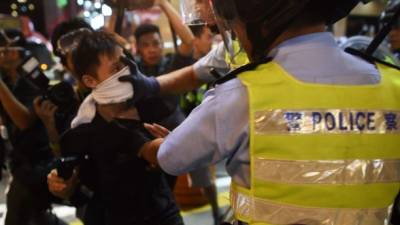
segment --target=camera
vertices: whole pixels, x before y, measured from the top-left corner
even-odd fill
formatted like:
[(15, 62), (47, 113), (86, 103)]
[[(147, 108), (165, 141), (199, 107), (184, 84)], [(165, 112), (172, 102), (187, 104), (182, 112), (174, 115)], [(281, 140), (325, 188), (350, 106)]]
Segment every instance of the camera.
[(88, 159), (88, 156), (78, 157), (80, 156), (68, 156), (70, 157), (65, 157), (57, 159), (54, 166), (57, 170), (57, 175), (65, 180), (68, 180), (72, 175), (75, 168), (76, 167), (80, 165), (81, 165), (82, 162)]
[(58, 107), (57, 112), (59, 114), (67, 114), (72, 112), (78, 107), (78, 103), (75, 97), (75, 93), (72, 86), (68, 83), (63, 81), (54, 85), (49, 85), (50, 81), (40, 68), (40, 64), (37, 58), (31, 55), (28, 55), (18, 68), (18, 72), (22, 75), (22, 78), (27, 80), (35, 88), (38, 93), (42, 95), (42, 100), (49, 100)]

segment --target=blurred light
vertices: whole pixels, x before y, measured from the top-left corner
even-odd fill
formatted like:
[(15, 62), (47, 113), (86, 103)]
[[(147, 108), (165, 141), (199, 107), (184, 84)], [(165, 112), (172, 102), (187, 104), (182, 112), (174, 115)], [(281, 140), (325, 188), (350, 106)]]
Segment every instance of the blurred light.
[(166, 49), (170, 48), (173, 48), (174, 46), (173, 42), (164, 42), (164, 48), (168, 48)]
[(90, 12), (88, 11), (84, 11), (83, 15), (86, 17), (90, 17)]
[(104, 26), (105, 22), (104, 20), (104, 16), (102, 15), (99, 15), (95, 16), (95, 17), (91, 19), (90, 23), (93, 29), (95, 29), (95, 30), (100, 28)]
[(36, 8), (35, 7), (33, 4), (29, 4), (28, 6), (29, 10), (33, 10), (32, 11)]
[(16, 11), (12, 11), (11, 15), (14, 17), (17, 17), (18, 16), (18, 12)]
[(86, 8), (90, 8), (92, 6), (92, 2), (90, 1), (85, 1), (84, 4), (85, 9)]
[(10, 9), (16, 10), (17, 8), (17, 4), (13, 3), (13, 5), (12, 3), (10, 7), (12, 8)]
[(83, 5), (84, 3), (84, 1), (82, 0), (77, 0), (77, 4), (79, 5)]
[(112, 11), (111, 7), (107, 6), (109, 5), (103, 4), (102, 7), (102, 14), (105, 16), (110, 16), (112, 15)]
[(58, 8), (61, 8), (59, 9), (66, 7), (64, 6), (68, 5), (68, 0), (57, 0), (57, 4)]
[(25, 5), (21, 7), (21, 10), (22, 12), (26, 12), (27, 11), (27, 7)]
[(26, 3), (28, 1), (26, 0), (16, 0), (20, 3)]
[(44, 71), (48, 69), (48, 65), (46, 64), (41, 64), (40, 67), (40, 69)]
[(100, 2), (96, 2), (95, 1), (94, 6), (96, 9), (100, 9), (101, 7), (101, 3)]

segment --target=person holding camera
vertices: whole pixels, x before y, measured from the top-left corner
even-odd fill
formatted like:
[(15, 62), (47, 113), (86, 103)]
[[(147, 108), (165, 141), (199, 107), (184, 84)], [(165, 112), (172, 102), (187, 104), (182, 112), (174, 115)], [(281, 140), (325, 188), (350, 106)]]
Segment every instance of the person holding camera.
[(33, 99), (41, 94), (41, 90), (26, 78), (23, 76), (22, 65), (28, 53), (25, 49), (26, 42), (21, 32), (17, 30), (10, 29), (0, 30), (0, 69), (2, 77), (0, 81), (0, 91), (1, 113), (2, 120), (9, 133), (9, 140), (2, 140), (9, 142), (12, 147), (9, 153), (10, 162), (8, 166), (13, 176), (7, 196), (7, 212), (5, 222), (6, 225), (15, 225), (31, 223), (34, 224), (52, 224), (59, 219), (49, 213), (50, 203), (53, 199), (48, 191), (46, 184), (46, 175), (48, 172), (48, 165), (54, 157), (49, 148), (46, 131), (42, 124), (37, 118), (33, 109)]
[[(73, 54), (73, 64), (76, 75), (80, 76), (80, 80), (93, 91), (83, 102), (76, 117), (72, 123), (72, 129), (65, 133), (61, 139), (60, 144), (61, 150), (64, 157), (76, 157), (78, 162), (78, 176), (81, 182), (93, 191), (93, 196), (88, 204), (85, 219), (95, 212), (97, 221), (84, 220), (86, 225), (102, 223), (103, 224), (145, 224), (162, 225), (183, 224), (179, 211), (163, 174), (139, 156), (140, 149), (152, 140), (152, 137), (148, 134), (141, 121), (146, 121), (146, 115), (131, 100), (134, 95), (144, 91), (143, 86), (122, 81), (134, 81), (131, 76), (141, 76), (134, 63), (122, 55), (122, 49), (117, 43), (111, 34), (96, 31), (84, 36), (81, 40)], [(62, 178), (64, 172), (57, 171)], [(64, 181), (71, 178), (63, 176)], [(99, 214), (99, 207), (104, 212)], [(149, 88), (160, 88), (157, 86)]]

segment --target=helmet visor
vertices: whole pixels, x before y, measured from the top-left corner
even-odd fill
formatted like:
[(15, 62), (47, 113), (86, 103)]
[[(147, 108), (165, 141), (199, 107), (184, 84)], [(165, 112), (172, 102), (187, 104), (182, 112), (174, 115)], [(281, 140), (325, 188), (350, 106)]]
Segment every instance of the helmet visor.
[(84, 35), (89, 34), (92, 32), (90, 29), (86, 28), (82, 28), (75, 30), (61, 36), (57, 42), (57, 49), (61, 54), (65, 55), (70, 52), (78, 46), (79, 42), (82, 38)]
[(203, 24), (214, 25), (215, 23), (215, 17), (213, 13), (213, 11), (208, 0), (180, 0), (180, 8), (182, 17), (185, 24), (190, 25), (199, 25)]

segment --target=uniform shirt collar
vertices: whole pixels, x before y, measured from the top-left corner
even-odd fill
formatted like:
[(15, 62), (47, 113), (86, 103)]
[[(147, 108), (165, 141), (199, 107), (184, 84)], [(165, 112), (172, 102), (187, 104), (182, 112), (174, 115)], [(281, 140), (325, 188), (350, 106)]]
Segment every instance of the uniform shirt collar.
[(284, 54), (288, 53), (292, 51), (303, 50), (313, 48), (327, 48), (325, 47), (337, 48), (337, 44), (333, 36), (330, 32), (320, 32), (316, 33), (313, 33), (299, 36), (285, 41), (281, 43), (270, 52), (269, 56), (274, 58), (279, 54)]

